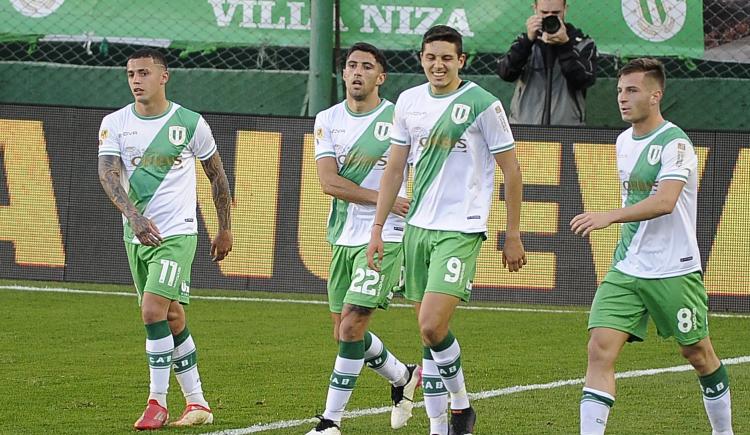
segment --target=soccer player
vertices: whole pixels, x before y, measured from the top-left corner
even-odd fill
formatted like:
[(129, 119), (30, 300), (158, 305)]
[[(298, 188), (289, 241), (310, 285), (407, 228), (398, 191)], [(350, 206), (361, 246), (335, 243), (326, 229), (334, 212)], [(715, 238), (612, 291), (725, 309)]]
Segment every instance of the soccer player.
[(625, 342), (644, 340), (646, 336), (648, 317), (653, 318), (658, 334), (664, 337), (674, 336), (684, 356), (696, 370), (703, 393), (703, 402), (715, 435), (733, 435), (728, 373), (716, 355), (709, 337), (707, 295), (702, 280), (700, 255), (696, 237), (696, 219), (698, 186), (697, 157), (690, 139), (680, 128), (663, 118), (660, 109), (666, 81), (663, 65), (658, 60), (642, 58), (633, 60), (620, 69), (617, 89), (621, 118), (632, 126), (618, 136), (616, 145), (617, 161), (621, 184), (622, 208), (601, 212), (587, 212), (575, 216), (570, 223), (572, 231), (583, 236), (614, 223), (620, 223), (620, 238), (615, 251), (612, 267), (598, 288), (592, 304), (589, 320), (588, 365), (580, 408), (580, 434), (604, 434), (609, 412), (615, 400), (615, 363)]
[(195, 159), (200, 160), (210, 181), (219, 223), (219, 232), (210, 244), (213, 261), (221, 261), (232, 249), (229, 184), (209, 126), (200, 115), (168, 100), (165, 91), (169, 73), (164, 55), (155, 49), (141, 49), (132, 54), (127, 61), (127, 78), (135, 102), (103, 118), (99, 135), (98, 172), (103, 189), (123, 216), (125, 246), (146, 330), (146, 351), (150, 375), (150, 391), (146, 409), (134, 425), (137, 430), (158, 429), (168, 422), (167, 391), (172, 367), (186, 399), (186, 407), (180, 419), (171, 424), (178, 426), (208, 424), (213, 421), (213, 415), (203, 393), (197, 366), (196, 347), (187, 326), (183, 306), (189, 303), (190, 276), (197, 240)]
[(451, 399), (451, 434), (471, 434), (477, 416), (470, 405), (464, 381), (459, 343), (449, 329), (450, 320), (459, 301), (469, 301), (478, 253), (487, 229), (487, 221), (493, 195), (495, 164), (499, 165), (504, 175), (507, 210), (507, 228), (502, 258), (509, 271), (517, 271), (527, 262), (520, 236), (520, 213), (522, 198), (522, 176), (516, 156), (514, 141), (503, 107), (496, 98), (476, 84), (459, 78), (459, 71), (465, 64), (461, 34), (449, 26), (439, 25), (429, 29), (423, 36), (420, 60), (428, 82), (400, 93), (395, 109), (391, 151), (381, 183), (376, 213), (367, 254), (370, 268), (383, 266), (384, 239), (388, 225), (386, 219), (402, 184), (405, 164), (411, 159), (415, 168), (413, 195), (404, 240), (406, 298), (416, 302), (420, 332), (424, 344), (423, 371), (423, 391), (432, 434), (448, 434), (447, 391)]
[(340, 346), (330, 381), (325, 410), (318, 425), (307, 434), (339, 434), (342, 415), (364, 364), (391, 382), (391, 395), (394, 404), (391, 415), (391, 426), (395, 429), (405, 426), (412, 413), (414, 391), (420, 383), (420, 366), (401, 363), (367, 327), (375, 308), (386, 309), (395, 291), (400, 289), (403, 259), (401, 245), (404, 229), (404, 216), (409, 208), (404, 182), (398, 189), (400, 195), (384, 220), (385, 257), (379, 271), (367, 267), (366, 250), (374, 217), (378, 186), (386, 164), (393, 116), (393, 103), (379, 97), (379, 88), (386, 80), (387, 64), (381, 51), (370, 44), (358, 42), (348, 50), (343, 75), (346, 91), (346, 100), (318, 114), (315, 123), (315, 157), (322, 191), (333, 197), (326, 238), (332, 244), (333, 255), (329, 270), (328, 291), (329, 306), (333, 323), (333, 336)]

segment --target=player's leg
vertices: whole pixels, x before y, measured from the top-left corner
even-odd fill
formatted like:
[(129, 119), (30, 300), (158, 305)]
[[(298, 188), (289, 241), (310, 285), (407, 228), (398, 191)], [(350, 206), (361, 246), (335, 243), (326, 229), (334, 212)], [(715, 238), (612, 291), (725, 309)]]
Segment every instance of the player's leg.
[(352, 269), (353, 257), (356, 252), (350, 247), (332, 245), (332, 258), (329, 267), (329, 274), (327, 288), (329, 307), (332, 323), (333, 338), (338, 344), (341, 319), (341, 315), (344, 303), (344, 298), (351, 284), (352, 276)]
[[(403, 240), (405, 272), (405, 298), (415, 302), (415, 314), (419, 320), (421, 309), (421, 303), (423, 299), (428, 281), (428, 267), (431, 249), (430, 233), (417, 227), (407, 226)], [(447, 416), (448, 400), (448, 393), (444, 385), (432, 356), (431, 349), (425, 345), (423, 349), (422, 372), (422, 384), (425, 408), (430, 421), (430, 434), (448, 435), (448, 420)]]
[(599, 435), (604, 433), (609, 413), (615, 399), (615, 363), (624, 344), (630, 340), (641, 340), (645, 338), (648, 319), (643, 301), (635, 291), (636, 279), (611, 270), (597, 290), (592, 306), (588, 324), (590, 335), (588, 346), (588, 362), (584, 388), (580, 402), (580, 434), (585, 435)]
[(169, 368), (171, 361), (172, 337), (166, 320), (170, 299), (147, 292), (149, 275), (149, 259), (155, 248), (129, 243), (125, 243), (130, 268), (138, 296), (138, 302), (141, 308), (141, 315), (146, 331), (146, 351), (150, 377), (149, 394), (146, 408), (134, 425), (136, 429), (140, 430), (161, 428), (168, 421), (168, 412), (166, 406), (166, 397), (169, 379)]
[(161, 286), (160, 290), (171, 294), (174, 299), (170, 302), (167, 314), (167, 319), (174, 345), (174, 349), (172, 353), (172, 367), (187, 403), (185, 411), (172, 425), (183, 426), (212, 423), (213, 417), (210, 408), (203, 395), (201, 381), (198, 372), (196, 347), (188, 327), (185, 312), (183, 305), (189, 304), (189, 297), (191, 270), (197, 243), (197, 237), (191, 235), (170, 237), (152, 258), (151, 262), (158, 265), (159, 270), (158, 283), (152, 284), (156, 287)]
[(445, 387), (450, 394), (451, 422), (451, 433), (459, 434), (472, 433), (476, 418), (476, 414), (470, 404), (466, 388), (462, 366), (461, 349), (458, 341), (449, 329), (449, 324), (456, 307), (460, 301), (469, 301), (472, 283), (476, 270), (476, 260), (484, 237), (480, 234), (469, 234), (445, 231), (431, 231), (434, 241), (429, 263), (428, 278), (425, 295), (422, 301), (419, 318), (420, 333), (424, 344), (430, 347), (431, 353)]
[(341, 339), (340, 332), (342, 325), (344, 306), (344, 299), (352, 283), (352, 265), (357, 251), (356, 247), (339, 246), (333, 245), (332, 250), (332, 258), (329, 268), (329, 277), (327, 286), (329, 307), (333, 324), (333, 336), (339, 346), (339, 351), (335, 360), (332, 375), (330, 380), (326, 402), (326, 409), (323, 414), (319, 416), (320, 422), (306, 434), (319, 434), (334, 435), (340, 433), (341, 416), (350, 397), (364, 361), (364, 339), (353, 342), (346, 342)]
[(648, 298), (647, 306), (656, 324), (658, 333), (665, 337), (674, 336), (680, 345), (682, 354), (696, 370), (703, 393), (703, 401), (714, 435), (729, 435), (733, 434), (731, 418), (731, 399), (728, 374), (726, 369), (716, 355), (708, 334), (708, 299), (700, 273), (696, 272), (687, 275), (655, 280), (642, 280), (644, 298)]
[[(353, 391), (364, 364), (365, 343), (364, 337), (373, 308), (365, 307), (346, 303), (341, 314), (341, 325), (338, 333), (339, 341), (339, 350), (335, 360), (333, 371), (331, 375), (326, 401), (326, 406), (322, 416), (321, 424), (327, 424), (326, 420), (340, 427), (344, 411)], [(309, 433), (325, 433), (316, 428)]]
[[(433, 365), (438, 379), (431, 379), (436, 388), (443, 387), (450, 395), (450, 407), (451, 411), (450, 426), (450, 433), (460, 434), (472, 433), (476, 417), (473, 409), (470, 405), (466, 389), (461, 360), (461, 349), (458, 341), (449, 329), (449, 322), (460, 299), (447, 294), (427, 292), (421, 304), (419, 319), (420, 331), (427, 355), (427, 349), (433, 360), (424, 359), (424, 367)], [(434, 371), (423, 368), (423, 376)], [(428, 392), (426, 385), (424, 393)]]
[[(416, 389), (421, 382), (421, 369), (418, 365), (412, 364), (407, 365), (403, 363), (393, 354), (389, 350), (378, 336), (369, 330), (364, 333), (365, 349), (365, 364), (391, 384), (391, 398), (394, 404), (391, 414), (391, 427), (397, 429), (405, 426), (412, 415), (414, 395)], [(375, 304), (382, 309), (386, 310), (395, 292), (403, 288), (403, 252), (401, 243), (384, 243), (384, 251), (380, 272), (371, 271), (367, 266), (366, 252), (364, 248), (357, 256), (353, 265), (355, 271), (363, 269), (365, 278), (361, 285), (354, 281), (345, 299), (345, 303), (357, 303), (361, 306), (371, 306)], [(377, 273), (379, 280), (375, 288), (376, 292), (369, 295), (366, 293), (373, 293), (373, 288), (366, 285), (368, 275), (373, 277)]]
[(604, 433), (610, 410), (614, 403), (615, 397), (615, 364), (622, 348), (629, 338), (629, 334), (615, 329), (601, 327), (597, 327), (590, 330), (590, 336), (587, 347), (588, 353), (588, 361), (585, 382), (580, 403), (580, 435), (599, 435)]
[(711, 425), (713, 435), (733, 435), (732, 422), (731, 398), (728, 372), (715, 353), (709, 337), (707, 337), (692, 346), (681, 346), (682, 355), (691, 363), (698, 373), (702, 392), (704, 405)]
[(176, 324), (172, 330), (175, 348), (173, 354), (173, 369), (186, 401), (186, 407), (179, 419), (170, 425), (177, 426), (188, 426), (204, 424), (211, 424), (213, 420), (213, 415), (209, 405), (203, 394), (202, 384), (198, 369), (198, 361), (196, 345), (185, 321), (184, 308), (174, 300), (170, 307), (170, 316), (181, 316), (182, 322), (178, 320), (172, 321), (174, 317), (170, 317), (170, 327)]

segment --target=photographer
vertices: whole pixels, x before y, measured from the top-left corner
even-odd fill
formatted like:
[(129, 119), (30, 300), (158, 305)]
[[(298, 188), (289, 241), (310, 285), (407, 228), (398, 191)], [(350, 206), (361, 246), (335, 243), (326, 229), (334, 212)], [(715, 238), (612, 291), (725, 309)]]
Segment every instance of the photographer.
[(535, 0), (533, 6), (534, 14), (526, 20), (527, 32), (520, 35), (511, 46), (506, 54), (498, 60), (497, 73), (504, 81), (517, 81), (511, 105), (510, 123), (557, 125), (583, 125), (585, 120), (585, 91), (595, 83), (597, 55), (595, 42), (580, 30), (564, 20), (567, 9), (567, 0)]

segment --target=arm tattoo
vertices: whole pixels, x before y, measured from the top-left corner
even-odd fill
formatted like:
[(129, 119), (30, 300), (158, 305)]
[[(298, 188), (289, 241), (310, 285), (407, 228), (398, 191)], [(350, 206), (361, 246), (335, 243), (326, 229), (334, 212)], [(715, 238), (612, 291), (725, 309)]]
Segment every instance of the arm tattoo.
[(105, 155), (98, 158), (98, 170), (99, 178), (105, 192), (116, 207), (129, 219), (138, 212), (125, 191), (121, 184), (120, 178), (123, 169), (121, 160), (119, 156)]
[(228, 180), (219, 154), (217, 150), (210, 158), (201, 162), (205, 172), (211, 183), (212, 195), (216, 210), (219, 223), (219, 230), (231, 230), (231, 206), (232, 200)]

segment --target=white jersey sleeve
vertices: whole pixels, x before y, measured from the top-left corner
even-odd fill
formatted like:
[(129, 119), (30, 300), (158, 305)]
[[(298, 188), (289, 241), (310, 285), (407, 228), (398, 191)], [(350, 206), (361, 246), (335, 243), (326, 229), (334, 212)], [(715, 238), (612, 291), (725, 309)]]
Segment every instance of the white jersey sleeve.
[(316, 116), (314, 129), (315, 135), (315, 161), (323, 157), (331, 157), (336, 158), (336, 154), (334, 145), (328, 120), (328, 110), (320, 113)]
[(411, 144), (409, 130), (406, 123), (405, 114), (405, 107), (404, 98), (399, 97), (394, 109), (393, 124), (390, 137), (391, 143), (403, 146), (410, 146)]
[(698, 159), (692, 144), (687, 140), (683, 138), (679, 138), (670, 142), (664, 146), (661, 157), (661, 168), (656, 180), (677, 180), (686, 182), (692, 173), (697, 170)]
[(114, 113), (104, 117), (101, 124), (99, 132), (99, 143), (98, 154), (99, 156), (108, 155), (120, 156), (121, 152), (119, 140), (120, 135), (119, 133), (120, 129), (118, 125), (117, 118), (115, 117), (116, 113)]
[(510, 129), (506, 114), (500, 101), (496, 101), (478, 116), (477, 123), (480, 130), (488, 146), (490, 153), (495, 154), (510, 150), (514, 148), (514, 138)]
[(191, 152), (195, 155), (198, 160), (204, 161), (211, 157), (216, 151), (216, 144), (210, 127), (202, 116), (198, 120), (192, 142), (189, 148)]

